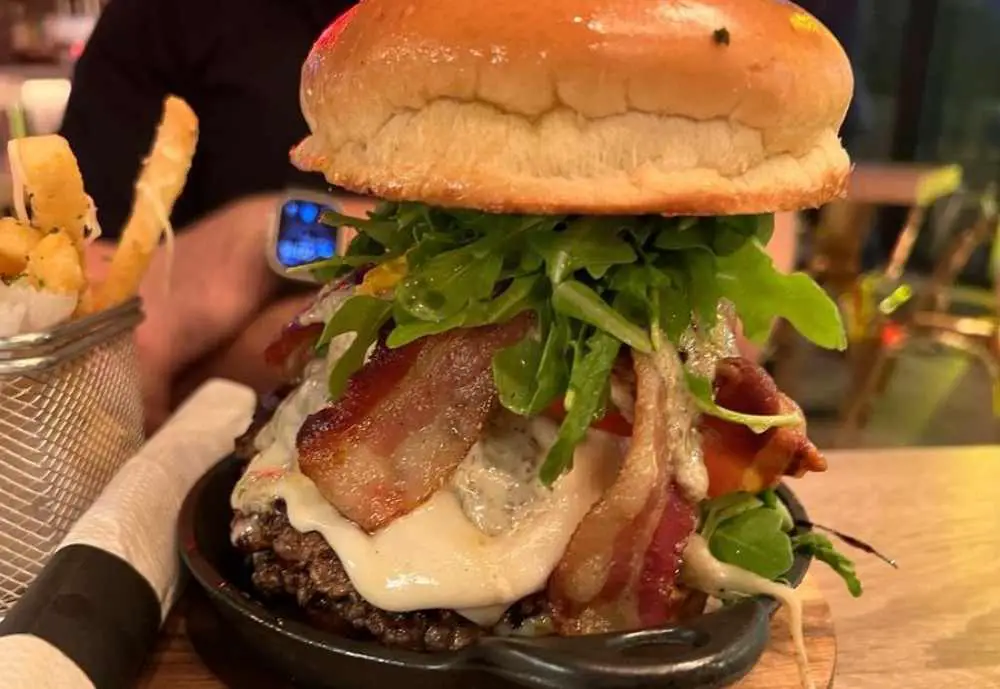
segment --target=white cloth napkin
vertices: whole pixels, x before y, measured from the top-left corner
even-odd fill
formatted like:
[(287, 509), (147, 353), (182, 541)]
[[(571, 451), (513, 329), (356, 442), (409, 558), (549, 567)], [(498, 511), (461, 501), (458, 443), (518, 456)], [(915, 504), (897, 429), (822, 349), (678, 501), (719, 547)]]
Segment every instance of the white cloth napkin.
[[(184, 498), (198, 478), (232, 451), (235, 438), (245, 431), (252, 419), (256, 397), (251, 389), (229, 381), (213, 380), (201, 387), (133, 458), (127, 462), (90, 509), (83, 515), (60, 546), (59, 550), (75, 545), (91, 546), (117, 556), (128, 563), (147, 580), (159, 600), (163, 619), (174, 603), (181, 573), (175, 534), (177, 516)], [(0, 686), (4, 689), (90, 689), (98, 682), (80, 669), (78, 663), (49, 639), (41, 639), (16, 632), (0, 638)]]

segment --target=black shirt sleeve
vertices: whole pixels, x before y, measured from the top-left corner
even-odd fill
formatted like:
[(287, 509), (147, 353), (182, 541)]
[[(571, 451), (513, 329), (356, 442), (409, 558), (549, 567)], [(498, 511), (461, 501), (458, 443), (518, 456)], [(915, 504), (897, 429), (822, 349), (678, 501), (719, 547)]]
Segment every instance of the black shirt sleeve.
[(113, 0), (99, 19), (85, 50), (75, 66), (73, 85), (60, 133), (68, 140), (78, 160), (87, 190), (98, 208), (98, 216), (105, 236), (118, 237), (131, 209), (135, 179), (142, 161), (149, 149), (164, 97), (172, 87), (171, 61), (175, 69), (180, 66), (180, 56), (172, 56), (162, 36), (170, 27), (156, 28), (158, 0)]
[(61, 131), (76, 152), (87, 188), (96, 203), (104, 235), (117, 238), (131, 209), (134, 181), (152, 140), (164, 98), (171, 93), (187, 100), (199, 118), (199, 145), (184, 189), (171, 218), (178, 230), (225, 204), (245, 196), (297, 186), (328, 188), (321, 175), (298, 172), (289, 163), (289, 149), (309, 133), (298, 103), (301, 66), (315, 38), (350, 2), (287, 0), (112, 0), (102, 15), (76, 67), (71, 95)]

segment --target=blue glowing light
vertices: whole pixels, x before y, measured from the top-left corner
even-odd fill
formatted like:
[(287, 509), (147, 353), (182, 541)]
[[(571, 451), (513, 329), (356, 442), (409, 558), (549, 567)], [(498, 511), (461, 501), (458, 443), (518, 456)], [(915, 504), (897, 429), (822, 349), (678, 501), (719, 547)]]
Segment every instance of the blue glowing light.
[(331, 237), (323, 237), (318, 238), (315, 246), (318, 257), (325, 259), (335, 256), (336, 252), (336, 247), (334, 239)]
[(310, 224), (315, 222), (319, 214), (319, 210), (318, 205), (303, 203), (299, 210), (299, 216), (302, 221)]

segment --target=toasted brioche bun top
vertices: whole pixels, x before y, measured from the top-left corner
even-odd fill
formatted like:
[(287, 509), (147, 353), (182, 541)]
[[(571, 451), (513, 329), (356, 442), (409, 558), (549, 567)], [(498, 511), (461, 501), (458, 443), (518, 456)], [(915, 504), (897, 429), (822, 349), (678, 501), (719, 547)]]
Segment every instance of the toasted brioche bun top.
[(705, 215), (770, 212), (818, 206), (843, 194), (851, 166), (837, 135), (853, 93), (853, 76), (846, 53), (828, 30), (796, 5), (778, 0), (506, 0), (490, 3), (462, 0), (364, 0), (321, 35), (303, 66), (301, 104), (312, 134), (292, 151), (293, 163), (305, 170), (322, 172), (331, 184), (382, 198), (513, 213), (652, 213)]

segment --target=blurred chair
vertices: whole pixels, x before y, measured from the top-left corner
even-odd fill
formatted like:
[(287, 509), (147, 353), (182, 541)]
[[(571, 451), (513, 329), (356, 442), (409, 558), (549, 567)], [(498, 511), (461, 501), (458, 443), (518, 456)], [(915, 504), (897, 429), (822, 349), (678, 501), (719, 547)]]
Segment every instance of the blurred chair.
[[(991, 186), (979, 199), (977, 214), (972, 223), (954, 236), (936, 262), (929, 278), (915, 287), (901, 283), (901, 277), (920, 228), (912, 223), (913, 213), (899, 239), (890, 261), (883, 273), (865, 276), (853, 298), (854, 309), (849, 318), (852, 344), (850, 379), (842, 410), (838, 446), (851, 445), (867, 421), (873, 402), (887, 387), (900, 353), (912, 342), (927, 342), (968, 353), (985, 368), (993, 381), (993, 412), (1000, 414), (1000, 264), (1000, 224), (995, 187)], [(992, 295), (976, 295), (957, 289), (956, 281), (976, 249), (991, 241), (993, 245), (992, 276)]]
[[(956, 165), (859, 164), (853, 172), (847, 196), (844, 200), (829, 204), (822, 209), (811, 238), (812, 250), (804, 268), (831, 296), (839, 305), (846, 321), (850, 345), (847, 354), (853, 370), (867, 360), (872, 316), (868, 294), (874, 282), (898, 281), (928, 215), (937, 202), (955, 195), (962, 187), (963, 169)], [(862, 275), (862, 253), (872, 231), (876, 212), (881, 205), (908, 208), (906, 220), (883, 274)], [(788, 325), (782, 322), (776, 328), (771, 341), (772, 373), (781, 390), (792, 391), (800, 377), (802, 344)]]

